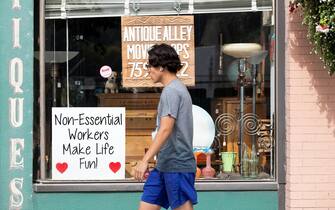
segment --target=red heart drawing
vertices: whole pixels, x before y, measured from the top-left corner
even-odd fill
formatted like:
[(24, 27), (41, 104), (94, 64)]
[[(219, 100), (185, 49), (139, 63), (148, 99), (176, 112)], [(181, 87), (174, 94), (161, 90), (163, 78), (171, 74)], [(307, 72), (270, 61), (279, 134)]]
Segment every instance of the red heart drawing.
[(120, 169), (121, 165), (121, 163), (119, 162), (110, 162), (109, 164), (109, 168), (115, 173)]
[(65, 162), (61, 163), (57, 163), (56, 166), (57, 170), (61, 173), (65, 172), (67, 170), (68, 166), (69, 165)]

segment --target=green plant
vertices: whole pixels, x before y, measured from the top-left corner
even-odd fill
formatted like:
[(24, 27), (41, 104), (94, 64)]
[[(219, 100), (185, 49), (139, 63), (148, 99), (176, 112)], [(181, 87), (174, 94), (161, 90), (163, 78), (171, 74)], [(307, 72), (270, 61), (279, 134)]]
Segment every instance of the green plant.
[(291, 0), (289, 6), (289, 10), (291, 13), (296, 11), (297, 7), (301, 7), (303, 12), (303, 23), (308, 26), (308, 37), (314, 45), (313, 51), (319, 55), (323, 61), (325, 65), (329, 67), (329, 73), (332, 75), (335, 71), (335, 0)]

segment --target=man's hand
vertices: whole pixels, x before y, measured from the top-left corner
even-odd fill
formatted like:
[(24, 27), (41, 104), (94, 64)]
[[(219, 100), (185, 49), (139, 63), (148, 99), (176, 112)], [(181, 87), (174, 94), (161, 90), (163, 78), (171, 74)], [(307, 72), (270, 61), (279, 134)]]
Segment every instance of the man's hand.
[(139, 161), (141, 162), (138, 162), (135, 168), (135, 179), (139, 181), (143, 181), (144, 180), (144, 176), (148, 169), (148, 162), (144, 161)]

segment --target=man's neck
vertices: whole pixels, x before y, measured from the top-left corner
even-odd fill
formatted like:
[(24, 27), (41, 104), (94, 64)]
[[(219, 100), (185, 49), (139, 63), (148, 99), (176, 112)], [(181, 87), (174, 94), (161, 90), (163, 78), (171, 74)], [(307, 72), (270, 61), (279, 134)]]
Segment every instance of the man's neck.
[(177, 78), (176, 74), (170, 73), (165, 73), (167, 74), (163, 76), (161, 83), (165, 86), (166, 86), (172, 81), (176, 79), (177, 79)]

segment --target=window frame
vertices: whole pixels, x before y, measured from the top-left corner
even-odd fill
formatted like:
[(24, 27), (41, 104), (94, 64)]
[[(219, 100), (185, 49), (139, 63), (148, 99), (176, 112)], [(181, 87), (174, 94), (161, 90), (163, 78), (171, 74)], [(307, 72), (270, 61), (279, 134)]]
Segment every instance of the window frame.
[[(274, 8), (275, 24), (275, 65), (275, 95), (274, 138), (276, 139), (275, 144), (275, 176), (274, 180), (260, 180), (248, 181), (238, 180), (234, 181), (216, 180), (196, 180), (196, 189), (200, 191), (241, 191), (246, 190), (275, 191), (279, 191), (279, 197), (284, 199), (285, 195), (286, 172), (285, 171), (286, 158), (285, 153), (286, 144), (285, 121), (285, 47), (285, 29), (285, 14), (284, 5), (285, 3), (278, 0), (275, 0)], [(135, 192), (143, 190), (143, 183), (135, 181), (124, 180), (120, 181), (63, 181), (49, 180), (45, 179), (45, 160), (41, 159), (41, 179), (36, 180), (36, 183), (33, 184), (33, 190), (36, 192), (84, 192), (115, 191), (128, 192), (133, 191)], [(41, 35), (40, 38), (40, 42), (44, 42), (40, 46), (41, 53), (40, 54), (40, 74), (45, 73), (44, 59), (45, 43), (45, 36)], [(45, 34), (45, 28), (43, 27), (45, 14), (43, 9), (43, 14), (40, 15), (40, 34)], [(45, 122), (45, 115), (40, 115), (40, 122)], [(40, 95), (44, 91), (45, 93), (45, 87), (40, 86)], [(45, 82), (44, 76), (39, 82)], [(40, 140), (40, 145), (42, 148), (42, 141)], [(42, 2), (45, 0), (39, 0)], [(41, 138), (43, 135), (43, 130), (42, 133)], [(42, 170), (44, 167), (44, 173)]]
[[(271, 11), (272, 9), (271, 2), (274, 0), (98, 0), (94, 3), (86, 2), (82, 0), (73, 0), (68, 3), (66, 1), (58, 0), (46, 0), (45, 9), (45, 15), (46, 19), (84, 18), (87, 17), (108, 17), (128, 15), (166, 15), (189, 14), (198, 14), (209, 13), (242, 12), (265, 11)], [(87, 5), (94, 7), (93, 13)], [(155, 9), (158, 5), (163, 9), (159, 10)]]

